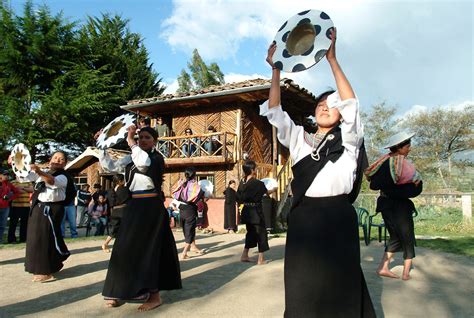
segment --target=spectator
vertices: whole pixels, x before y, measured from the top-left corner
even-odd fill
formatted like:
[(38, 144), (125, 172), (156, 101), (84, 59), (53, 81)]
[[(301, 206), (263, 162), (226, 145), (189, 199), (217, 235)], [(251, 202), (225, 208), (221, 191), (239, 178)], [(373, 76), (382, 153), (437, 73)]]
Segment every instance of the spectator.
[(92, 198), (94, 202), (97, 202), (98, 200), (99, 195), (103, 195), (105, 198), (106, 194), (106, 191), (102, 190), (102, 188), (101, 184), (96, 183), (93, 187), (94, 191), (92, 194)]
[(193, 135), (193, 131), (189, 128), (188, 127), (185, 131), (185, 135), (187, 138), (183, 141), (182, 146), (182, 152), (184, 157), (189, 157), (193, 156), (196, 152), (196, 145), (197, 139), (194, 137), (191, 138), (190, 136)]
[(170, 220), (172, 217), (175, 221), (175, 226), (177, 226), (178, 222), (175, 220), (178, 220), (180, 215), (179, 207), (180, 203), (178, 200), (174, 199), (173, 199), (169, 205), (167, 209)]
[[(168, 137), (169, 135), (169, 130), (168, 126), (164, 123), (163, 122), (163, 118), (161, 117), (157, 117), (156, 120), (156, 124), (155, 129), (158, 133), (158, 138), (164, 137)], [(158, 140), (157, 145), (157, 149), (164, 157), (168, 157), (169, 155), (168, 148), (166, 144), (166, 141), (162, 140)]]
[(235, 180), (230, 180), (226, 189), (223, 193), (225, 195), (224, 214), (224, 227), (227, 231), (227, 233), (233, 233), (237, 230), (236, 215), (236, 184)]
[(110, 195), (109, 200), (109, 205), (111, 209), (110, 222), (112, 226), (112, 230), (111, 234), (107, 237), (105, 241), (102, 245), (102, 250), (107, 253), (111, 252), (108, 245), (113, 238), (115, 238), (118, 232), (124, 212), (126, 208), (126, 203), (130, 198), (130, 193), (128, 189), (125, 185), (124, 174), (118, 174), (113, 177), (113, 180), (115, 187), (109, 191)]
[(104, 195), (100, 194), (98, 198), (98, 201), (91, 205), (89, 210), (90, 218), (90, 224), (96, 226), (95, 236), (103, 235), (104, 231), (107, 221), (107, 205), (106, 200)]
[(17, 197), (20, 191), (13, 185), (9, 181), (9, 175), (8, 170), (2, 169), (0, 171), (0, 243), (4, 242), (3, 241), (3, 236), (9, 214), (10, 208), (9, 206), (11, 201)]
[(89, 190), (91, 185), (87, 184), (83, 184), (81, 189), (77, 191), (77, 204), (76, 208), (77, 220), (77, 226), (79, 227), (84, 226), (84, 224), (86, 220), (87, 212), (87, 208), (89, 205), (92, 199), (92, 195)]
[(77, 238), (78, 234), (76, 226), (76, 214), (75, 199), (77, 194), (77, 190), (75, 185), (74, 180), (69, 174), (65, 173), (65, 175), (68, 179), (68, 182), (66, 190), (66, 197), (64, 203), (65, 212), (63, 218), (61, 225), (61, 232), (64, 238), (65, 236), (65, 224), (66, 220), (68, 221), (71, 235), (71, 238)]
[(27, 228), (29, 214), (30, 208), (30, 195), (33, 191), (33, 188), (31, 182), (25, 182), (15, 181), (11, 183), (20, 191), (18, 197), (14, 199), (11, 203), (9, 228), (8, 235), (8, 243), (17, 243), (16, 232), (17, 224), (20, 219), (19, 241), (17, 242), (21, 243), (26, 242)]
[[(209, 135), (204, 143), (204, 148), (206, 151), (206, 156), (207, 154), (209, 156), (214, 155), (214, 150), (215, 152), (218, 147), (218, 136), (214, 135), (210, 136)], [(207, 128), (207, 133), (210, 134), (215, 133), (216, 131), (215, 127), (211, 125)]]
[(141, 119), (140, 117), (139, 124), (139, 129), (141, 129), (145, 127), (150, 127), (151, 123), (151, 119), (148, 117), (142, 117)]

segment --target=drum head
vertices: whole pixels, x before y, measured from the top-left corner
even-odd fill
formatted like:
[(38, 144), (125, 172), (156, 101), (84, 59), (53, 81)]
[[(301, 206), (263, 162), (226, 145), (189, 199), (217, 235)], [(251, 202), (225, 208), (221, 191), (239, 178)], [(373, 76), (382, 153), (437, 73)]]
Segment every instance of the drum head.
[(285, 72), (298, 72), (303, 71), (313, 66), (321, 60), (325, 55), (331, 44), (330, 33), (334, 26), (332, 20), (325, 12), (316, 10), (308, 10), (299, 13), (292, 17), (283, 24), (278, 31), (274, 39), (276, 43), (277, 47), (273, 57), (274, 66)]
[(128, 133), (128, 128), (134, 124), (134, 114), (125, 114), (116, 118), (107, 125), (99, 136), (97, 140), (96, 144), (98, 148), (103, 149), (109, 148), (120, 142), (126, 138)]
[(11, 153), (12, 161), (12, 168), (14, 173), (18, 176), (23, 178), (27, 176), (31, 170), (30, 166), (31, 162), (31, 156), (28, 150), (23, 143), (19, 143), (14, 146)]
[(212, 196), (214, 187), (212, 183), (208, 180), (206, 179), (202, 179), (204, 180), (200, 180), (198, 183), (203, 191), (205, 192), (205, 196), (208, 197)]
[(276, 180), (272, 178), (266, 178), (259, 180), (262, 181), (267, 189), (267, 190), (271, 190), (277, 188), (278, 186), (278, 184)]

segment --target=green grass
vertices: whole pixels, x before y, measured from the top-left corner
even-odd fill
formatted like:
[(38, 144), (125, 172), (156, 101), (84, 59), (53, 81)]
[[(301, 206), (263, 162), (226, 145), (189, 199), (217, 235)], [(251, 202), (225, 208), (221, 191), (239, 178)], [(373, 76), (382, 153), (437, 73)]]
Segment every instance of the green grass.
[[(104, 241), (106, 237), (107, 236), (91, 236), (87, 237), (80, 237), (72, 239), (73, 238), (66, 238), (65, 240), (66, 244), (79, 241), (95, 241), (93, 240), (100, 241)], [(0, 249), (16, 249), (14, 250), (24, 249), (26, 245), (26, 243), (19, 243), (15, 244), (0, 244)], [(4, 239), (4, 243), (7, 239), (5, 235)]]
[(454, 237), (446, 238), (424, 239), (417, 239), (417, 246), (456, 254), (474, 257), (474, 239), (473, 235), (468, 237)]

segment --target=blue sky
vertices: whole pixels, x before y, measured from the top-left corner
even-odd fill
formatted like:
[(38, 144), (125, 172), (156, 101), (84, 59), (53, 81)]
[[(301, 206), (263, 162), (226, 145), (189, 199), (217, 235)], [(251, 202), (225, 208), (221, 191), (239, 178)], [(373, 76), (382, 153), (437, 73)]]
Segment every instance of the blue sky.
[[(227, 82), (256, 78), (268, 78), (271, 74), (269, 66), (265, 62), (266, 50), (281, 24), (293, 15), (307, 9), (323, 10), (329, 14), (338, 30), (337, 57), (358, 96), (363, 109), (382, 101), (399, 108), (399, 114), (433, 108), (439, 106), (460, 109), (465, 105), (474, 103), (473, 58), (473, 27), (474, 5), (471, 0), (420, 0), (416, 1), (370, 0), (289, 1), (269, 0), (184, 0), (180, 1), (122, 0), (34, 0), (34, 4), (47, 4), (53, 14), (63, 11), (64, 16), (72, 21), (84, 21), (86, 16), (98, 16), (102, 13), (118, 14), (130, 20), (130, 30), (143, 36), (154, 67), (168, 86), (167, 93), (176, 89), (176, 79), (189, 60), (193, 49), (197, 48), (207, 63), (215, 62), (219, 64)], [(282, 73), (316, 94), (335, 85), (325, 59), (304, 73)], [(9, 0), (13, 9), (20, 15), (25, 1)]]

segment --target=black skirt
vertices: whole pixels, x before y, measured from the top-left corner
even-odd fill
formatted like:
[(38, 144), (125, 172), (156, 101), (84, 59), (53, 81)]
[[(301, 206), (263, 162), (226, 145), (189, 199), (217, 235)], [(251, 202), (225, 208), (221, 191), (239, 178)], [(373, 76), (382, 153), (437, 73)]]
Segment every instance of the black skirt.
[(128, 202), (113, 249), (103, 290), (102, 294), (105, 298), (130, 300), (150, 292), (177, 289), (181, 288), (181, 276), (175, 241), (169, 223), (168, 214), (161, 199), (157, 196), (151, 197), (133, 198)]
[(63, 261), (67, 259), (70, 255), (61, 233), (60, 227), (64, 214), (64, 206), (59, 203), (48, 203), (48, 205), (38, 202), (32, 210), (28, 220), (26, 246), (25, 271), (38, 275), (48, 275), (58, 272), (63, 266)]
[(376, 317), (360, 264), (360, 253), (358, 229), (356, 212), (348, 200), (347, 195), (341, 195), (332, 197), (314, 198), (304, 197), (298, 205), (290, 212), (286, 245), (284, 274), (285, 286), (285, 317)]
[(224, 229), (231, 229), (235, 231), (237, 229), (236, 216), (236, 203), (234, 202), (232, 203), (225, 203), (224, 208)]
[(377, 201), (377, 211), (381, 211), (385, 225), (390, 235), (389, 241), (384, 251), (393, 253), (403, 251), (403, 259), (413, 259), (415, 256), (415, 238), (413, 216), (412, 216), (415, 209), (412, 201), (408, 199), (394, 199), (383, 196), (380, 196)]

